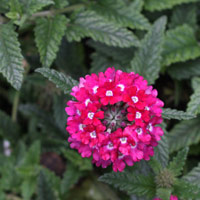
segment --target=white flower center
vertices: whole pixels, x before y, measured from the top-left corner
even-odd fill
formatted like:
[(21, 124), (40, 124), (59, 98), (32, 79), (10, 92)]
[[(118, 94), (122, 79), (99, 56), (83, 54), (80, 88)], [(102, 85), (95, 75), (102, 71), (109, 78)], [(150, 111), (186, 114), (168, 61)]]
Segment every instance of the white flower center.
[(108, 132), (110, 135), (111, 131), (111, 128), (108, 128), (106, 132)]
[(152, 124), (148, 124), (147, 128), (150, 132), (154, 129), (153, 128)]
[(133, 149), (135, 149), (137, 147), (137, 143), (133, 146), (132, 144), (131, 147)]
[(93, 130), (90, 134), (91, 139), (92, 138), (96, 138), (96, 132), (94, 131)]
[(94, 94), (98, 93), (97, 92), (98, 87), (99, 88), (98, 86), (94, 86), (93, 89)]
[(124, 91), (125, 86), (123, 84), (119, 84), (116, 86), (120, 87), (120, 91)]
[(146, 105), (145, 110), (149, 111), (151, 109), (147, 106)]
[(127, 138), (125, 137), (121, 138), (120, 137), (120, 141), (123, 145), (124, 144), (127, 142)]
[(118, 157), (120, 159), (122, 159), (124, 156), (121, 152)]
[(138, 97), (136, 96), (132, 96), (131, 98), (134, 103), (137, 103), (138, 101)]
[(142, 128), (137, 128), (136, 131), (138, 134), (139, 135), (141, 135), (143, 131), (142, 132)]
[(77, 108), (77, 114), (80, 115), (81, 115), (81, 113)]
[(142, 115), (141, 114), (140, 112), (136, 112), (136, 119), (140, 119)]
[(111, 150), (113, 149), (113, 143), (110, 142), (107, 146), (108, 149)]
[(90, 101), (91, 103), (90, 99), (86, 99), (85, 102), (85, 104), (87, 107)]
[(89, 112), (88, 114), (88, 118), (91, 119), (93, 119), (94, 115), (94, 113), (93, 112)]
[(79, 124), (79, 130), (83, 131), (84, 124), (83, 126), (83, 124)]
[(113, 96), (113, 92), (111, 90), (107, 90), (106, 92), (106, 96)]

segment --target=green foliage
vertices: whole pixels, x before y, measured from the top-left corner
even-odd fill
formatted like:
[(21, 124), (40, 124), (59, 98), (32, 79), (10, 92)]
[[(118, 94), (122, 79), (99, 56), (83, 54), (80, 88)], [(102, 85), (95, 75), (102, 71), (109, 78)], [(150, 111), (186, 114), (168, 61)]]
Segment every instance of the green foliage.
[(51, 184), (48, 182), (44, 172), (42, 171), (41, 170), (38, 178), (38, 196), (37, 200), (55, 200), (56, 198), (56, 197), (53, 191)]
[(153, 176), (145, 176), (133, 174), (131, 174), (127, 172), (117, 173), (113, 172), (111, 173), (105, 174), (99, 178), (100, 181), (105, 182), (109, 184), (111, 184), (115, 187), (121, 189), (119, 190), (124, 190), (128, 192), (130, 194), (134, 194), (138, 196), (144, 196), (150, 198), (152, 198), (153, 197), (155, 193), (155, 189)]
[(169, 200), (171, 195), (171, 189), (167, 188), (158, 188), (156, 192), (156, 196), (157, 196), (163, 200)]
[(171, 170), (175, 176), (179, 176), (181, 173), (183, 169), (183, 167), (185, 164), (185, 163), (189, 149), (187, 146), (186, 148), (185, 148), (182, 150), (178, 152), (177, 156), (173, 158), (173, 159), (169, 164), (169, 170)]
[(129, 27), (134, 29), (134, 28), (143, 30), (145, 29), (149, 29), (150, 27), (150, 25), (148, 21), (139, 11), (135, 9), (137, 3), (138, 4), (139, 3), (138, 0), (133, 2), (128, 5), (127, 6), (125, 2), (118, 0), (117, 1), (111, 0), (107, 0), (103, 1), (97, 2), (91, 5), (91, 9), (95, 11), (100, 15), (110, 21), (112, 21), (117, 24), (123, 27)]
[(147, 79), (150, 84), (154, 83), (154, 81), (158, 78), (159, 70), (160, 72), (160, 67), (162, 48), (164, 33), (164, 31), (166, 23), (166, 17), (162, 17), (155, 22), (151, 29), (147, 34), (142, 42), (141, 48), (139, 49), (135, 55), (135, 56), (131, 62), (131, 67), (130, 71), (133, 71), (140, 74), (141, 75), (146, 79)]
[(17, 38), (18, 36), (14, 29), (13, 25), (9, 24), (4, 24), (0, 25), (0, 71), (7, 80), (14, 88), (18, 90), (20, 89), (22, 84), (23, 76), (24, 69), (22, 65), (22, 60), (23, 58), (21, 54), (20, 45)]
[(91, 37), (93, 40), (98, 41), (104, 43), (108, 45), (122, 47), (139, 46), (139, 42), (136, 36), (131, 32), (124, 28), (122, 28), (111, 22), (104, 19), (104, 18), (93, 11), (85, 11), (77, 14), (74, 20), (70, 23), (68, 28), (66, 32), (67, 39), (70, 41), (79, 41), (84, 37)]
[(78, 84), (78, 82), (77, 81), (73, 79), (69, 76), (64, 75), (62, 72), (57, 72), (57, 71), (52, 69), (52, 70), (45, 68), (39, 68), (35, 71), (40, 73), (45, 77), (46, 77), (55, 84), (57, 84), (55, 85), (66, 93), (69, 93), (70, 92), (72, 87)]
[(69, 4), (68, 0), (54, 0), (55, 6), (57, 8), (63, 8)]
[(170, 152), (176, 151), (186, 146), (188, 146), (192, 144), (197, 144), (200, 140), (200, 122), (199, 118), (195, 118), (197, 119), (192, 119), (187, 121), (183, 121), (175, 125), (171, 131), (170, 131), (168, 136), (170, 148)]
[(196, 117), (193, 113), (195, 112), (191, 112), (187, 111), (189, 112), (179, 111), (175, 109), (165, 108), (164, 108), (162, 113), (162, 117), (165, 119), (171, 119), (184, 120), (188, 120)]
[(63, 15), (58, 15), (53, 18), (42, 18), (37, 20), (36, 23), (35, 34), (36, 38), (35, 38), (37, 46), (39, 50), (41, 62), (42, 63), (44, 67), (50, 67), (50, 66), (56, 57), (56, 54), (59, 48), (59, 46), (61, 42), (62, 37), (64, 36), (66, 27), (67, 21), (66, 17)]
[(190, 59), (194, 59), (200, 56), (200, 47), (195, 37), (194, 31), (191, 27), (186, 24), (180, 26), (177, 26), (175, 29), (167, 30), (164, 44), (163, 59), (163, 65), (167, 66), (173, 63), (186, 61)]
[(176, 5), (183, 4), (183, 3), (198, 2), (198, 0), (161, 0), (163, 1), (157, 0), (145, 0), (145, 5), (144, 3), (145, 9), (146, 9), (150, 11), (154, 11), (156, 10), (161, 11), (159, 10), (169, 9)]

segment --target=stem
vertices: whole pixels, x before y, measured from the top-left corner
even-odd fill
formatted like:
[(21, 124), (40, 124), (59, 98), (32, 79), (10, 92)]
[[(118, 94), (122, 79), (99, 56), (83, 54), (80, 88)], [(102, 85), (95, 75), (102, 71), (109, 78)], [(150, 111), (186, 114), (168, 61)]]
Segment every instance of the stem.
[(18, 91), (16, 91), (14, 98), (12, 110), (12, 121), (15, 122), (17, 121), (17, 113), (19, 102), (20, 92)]
[(68, 6), (68, 7), (56, 10), (52, 9), (54, 10), (44, 11), (38, 12), (32, 15), (33, 18), (38, 17), (48, 16), (52, 16), (58, 14), (69, 12), (70, 12), (74, 10), (79, 9), (84, 7), (84, 4), (74, 4), (76, 5)]

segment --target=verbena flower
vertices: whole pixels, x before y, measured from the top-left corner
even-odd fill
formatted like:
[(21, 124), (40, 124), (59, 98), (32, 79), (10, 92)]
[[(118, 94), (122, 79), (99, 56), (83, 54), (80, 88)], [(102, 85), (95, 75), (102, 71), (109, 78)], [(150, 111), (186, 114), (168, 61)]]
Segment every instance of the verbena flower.
[[(178, 200), (178, 197), (171, 195), (170, 198), (170, 200)], [(158, 198), (154, 198), (154, 200), (163, 200), (159, 198)]]
[(128, 73), (112, 68), (108, 68), (105, 73), (101, 72), (97, 75), (96, 74), (86, 75), (85, 78), (80, 78), (80, 82), (78, 86), (73, 87), (71, 95), (75, 97), (75, 101), (70, 100), (67, 104), (66, 111), (69, 116), (67, 122), (67, 126), (66, 130), (70, 133), (69, 140), (71, 148), (77, 149), (80, 154), (84, 157), (88, 157), (93, 156), (93, 163), (104, 168), (113, 163), (113, 171), (123, 171), (126, 165), (131, 166), (135, 163), (143, 159), (148, 160), (154, 155), (154, 151), (153, 147), (157, 146), (158, 142), (163, 134), (163, 130), (158, 126), (156, 125), (162, 122), (161, 114), (162, 112), (161, 108), (164, 104), (161, 100), (157, 98), (157, 91), (151, 86), (147, 86), (147, 81), (137, 74), (132, 72)]

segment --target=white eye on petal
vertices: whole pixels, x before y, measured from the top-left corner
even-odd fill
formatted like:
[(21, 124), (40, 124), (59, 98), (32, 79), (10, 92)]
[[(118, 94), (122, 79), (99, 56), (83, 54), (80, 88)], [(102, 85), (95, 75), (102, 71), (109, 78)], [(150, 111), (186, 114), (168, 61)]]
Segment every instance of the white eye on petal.
[(125, 86), (123, 84), (119, 84), (116, 86), (120, 87), (120, 91), (124, 91)]
[(112, 150), (114, 146), (113, 147), (113, 143), (110, 142), (107, 146), (108, 149), (111, 150)]
[(113, 92), (111, 90), (107, 90), (106, 92), (106, 96), (113, 96)]
[(94, 113), (93, 112), (89, 112), (88, 114), (88, 118), (91, 119), (93, 119), (94, 115)]
[(127, 142), (127, 138), (125, 137), (121, 138), (120, 137), (120, 141), (122, 144), (126, 144)]
[(136, 112), (136, 117), (135, 115), (136, 119), (140, 119), (142, 115), (141, 114), (140, 112)]
[(91, 102), (90, 99), (87, 99), (85, 100), (85, 104), (87, 107), (90, 102)]
[(139, 135), (141, 135), (143, 132), (142, 128), (137, 128), (136, 131), (138, 134)]
[(92, 138), (96, 138), (96, 132), (94, 131), (93, 130), (90, 134), (91, 139)]
[(138, 97), (136, 96), (132, 96), (131, 98), (134, 103), (137, 103), (138, 101)]
[(94, 86), (93, 89), (93, 93), (96, 94), (97, 93), (97, 89), (100, 88), (98, 86)]

